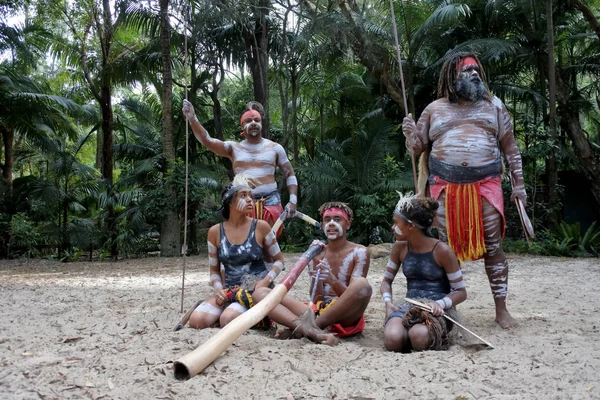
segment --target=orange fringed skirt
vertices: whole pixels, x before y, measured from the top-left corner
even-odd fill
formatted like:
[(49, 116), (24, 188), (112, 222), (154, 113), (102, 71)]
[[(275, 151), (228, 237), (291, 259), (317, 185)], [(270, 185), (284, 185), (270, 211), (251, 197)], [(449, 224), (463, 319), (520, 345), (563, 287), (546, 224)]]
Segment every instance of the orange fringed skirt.
[(499, 177), (487, 178), (477, 182), (465, 184), (457, 184), (443, 180), (435, 176), (435, 184), (431, 186), (431, 196), (437, 199), (442, 191), (446, 191), (445, 209), (446, 213), (446, 228), (449, 246), (455, 251), (457, 258), (461, 261), (477, 260), (483, 257), (486, 252), (484, 240), (483, 219), (483, 206), (482, 197), (487, 199), (498, 211), (501, 215), (503, 220), (503, 234), (505, 225), (504, 219), (503, 194)]

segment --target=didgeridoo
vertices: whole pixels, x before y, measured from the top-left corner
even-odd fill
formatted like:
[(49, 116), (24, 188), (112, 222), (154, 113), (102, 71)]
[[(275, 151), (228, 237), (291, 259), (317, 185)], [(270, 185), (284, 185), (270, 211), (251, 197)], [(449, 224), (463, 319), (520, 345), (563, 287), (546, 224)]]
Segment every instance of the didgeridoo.
[(276, 234), (283, 223), (287, 218), (288, 214), (288, 210), (284, 210), (272, 227), (271, 230), (272, 232)]
[(296, 211), (295, 214), (295, 216), (314, 226), (315, 228), (320, 229), (321, 229), (321, 223), (317, 221), (303, 213), (298, 211)]
[(187, 380), (201, 372), (208, 366), (240, 336), (246, 331), (263, 319), (268, 313), (278, 305), (293, 285), (311, 259), (322, 251), (323, 247), (318, 245), (314, 245), (309, 247), (281, 280), (263, 300), (228, 324), (199, 347), (174, 362), (174, 377), (179, 380)]

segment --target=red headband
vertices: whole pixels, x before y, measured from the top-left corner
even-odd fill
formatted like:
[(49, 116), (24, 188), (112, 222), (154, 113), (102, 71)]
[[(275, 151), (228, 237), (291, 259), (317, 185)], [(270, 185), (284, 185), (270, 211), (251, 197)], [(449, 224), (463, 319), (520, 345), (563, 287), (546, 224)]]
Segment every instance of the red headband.
[(462, 59), (457, 65), (457, 71), (459, 71), (460, 72), (464, 66), (469, 65), (478, 65), (477, 60), (476, 62), (475, 58), (469, 56)]
[(240, 118), (240, 124), (243, 124), (243, 121), (248, 118), (253, 118), (251, 119), (258, 118), (261, 120), (262, 120), (262, 118), (259, 112), (255, 110), (249, 110), (245, 112), (244, 112)]
[(343, 218), (348, 222), (349, 222), (349, 218), (347, 213), (341, 209), (336, 207), (331, 207), (333, 208), (329, 208), (324, 211), (322, 217), (324, 218), (328, 215), (333, 214), (341, 216)]

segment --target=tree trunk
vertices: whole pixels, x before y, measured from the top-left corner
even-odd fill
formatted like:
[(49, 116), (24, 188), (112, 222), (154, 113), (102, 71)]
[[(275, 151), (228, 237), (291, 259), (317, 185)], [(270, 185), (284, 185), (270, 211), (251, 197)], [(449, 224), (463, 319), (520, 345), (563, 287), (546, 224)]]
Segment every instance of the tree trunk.
[(3, 143), (4, 157), (4, 162), (2, 166), (2, 176), (8, 187), (9, 191), (9, 196), (12, 196), (13, 181), (12, 176), (14, 159), (13, 156), (14, 131), (3, 126), (2, 125), (1, 131)]
[(248, 64), (253, 80), (254, 99), (263, 105), (265, 113), (262, 123), (263, 127), (262, 136), (266, 138), (270, 138), (269, 123), (269, 106), (268, 102), (269, 98), (268, 85), (268, 24), (267, 19), (271, 5), (269, 0), (260, 0), (255, 10), (256, 19), (253, 32), (247, 34), (245, 38), (246, 50), (248, 58)]
[[(554, 144), (558, 144), (558, 140), (556, 128), (556, 72), (554, 54), (553, 13), (552, 0), (546, 0), (547, 32), (547, 72), (549, 107), (549, 132), (551, 140)], [(558, 175), (558, 171), (555, 151), (550, 151), (546, 163), (546, 173), (548, 194), (547, 198), (550, 209), (550, 215), (551, 222), (558, 224), (560, 218), (559, 213), (559, 200), (557, 191)]]
[(294, 161), (297, 161), (299, 157), (298, 132), (297, 102), (299, 95), (299, 76), (295, 68), (290, 70), (291, 90), (291, 126), (293, 141), (293, 147)]
[(559, 73), (556, 74), (557, 96), (558, 102), (560, 106), (558, 110), (562, 129), (567, 133), (571, 140), (576, 154), (584, 173), (591, 184), (591, 191), (596, 201), (595, 206), (596, 210), (600, 213), (600, 167), (597, 156), (594, 152), (593, 148), (582, 127), (579, 116), (579, 110), (571, 104), (575, 99), (569, 95), (564, 81)]
[(177, 208), (177, 197), (175, 189), (169, 182), (168, 177), (172, 171), (175, 158), (175, 150), (173, 141), (172, 88), (172, 74), (170, 60), (170, 27), (168, 11), (169, 4), (169, 0), (160, 0), (161, 48), (162, 46), (162, 112), (162, 137), (163, 155), (165, 158), (165, 167), (164, 171), (166, 174), (163, 179), (165, 186), (165, 195), (167, 202), (167, 208), (165, 217), (161, 224), (161, 234), (160, 238), (161, 250), (161, 256), (171, 257), (180, 255), (180, 246), (181, 246)]

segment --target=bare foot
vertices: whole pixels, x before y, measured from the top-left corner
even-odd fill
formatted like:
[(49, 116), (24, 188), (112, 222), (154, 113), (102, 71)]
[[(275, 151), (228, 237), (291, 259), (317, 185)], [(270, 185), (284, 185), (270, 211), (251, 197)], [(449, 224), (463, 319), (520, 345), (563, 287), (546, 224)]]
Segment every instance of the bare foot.
[(507, 310), (497, 310), (496, 313), (496, 321), (502, 328), (507, 329), (514, 328), (518, 326), (518, 322), (511, 316)]
[(314, 340), (318, 343), (322, 344), (326, 344), (330, 346), (335, 346), (339, 344), (340, 343), (339, 338), (334, 334), (328, 333), (324, 333), (322, 334), (317, 334)]
[(332, 346), (339, 344), (339, 338), (334, 334), (330, 333), (315, 326), (308, 328), (304, 325), (300, 324), (293, 332), (294, 336), (301, 335), (321, 344), (326, 344)]
[(298, 334), (294, 334), (294, 330), (284, 326), (280, 326), (277, 330), (275, 334), (274, 338), (282, 340), (285, 340), (295, 338), (300, 338), (303, 336)]

